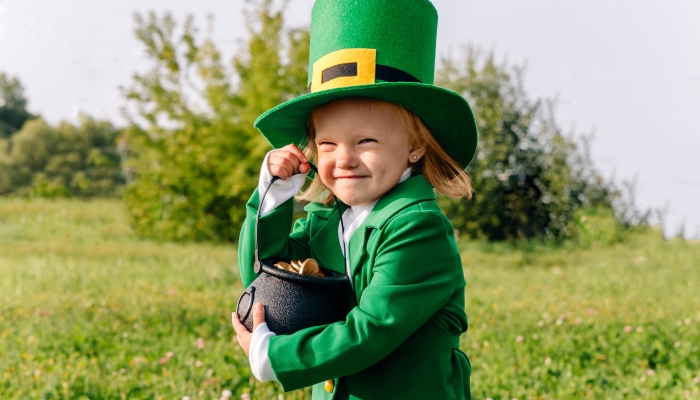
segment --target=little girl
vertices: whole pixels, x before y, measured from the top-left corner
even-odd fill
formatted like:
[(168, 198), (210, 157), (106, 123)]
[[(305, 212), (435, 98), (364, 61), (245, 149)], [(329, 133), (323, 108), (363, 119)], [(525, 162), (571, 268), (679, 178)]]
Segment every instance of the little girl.
[[(289, 101), (263, 114), (255, 125), (275, 148), (264, 159), (258, 189), (249, 201), (239, 246), (239, 265), (244, 286), (253, 281), (253, 249), (255, 217), (261, 193), (277, 175), (261, 209), (259, 246), (260, 258), (315, 259), (328, 268), (348, 274), (357, 303), (342, 322), (305, 329), (291, 335), (276, 335), (266, 327), (262, 304), (255, 304), (253, 333), (247, 331), (233, 312), (232, 321), (239, 343), (249, 357), (253, 374), (261, 381), (278, 381), (286, 391), (313, 385), (313, 399), (470, 399), (470, 366), (467, 356), (459, 350), (459, 337), (467, 328), (462, 265), (451, 224), (437, 206), (433, 189), (451, 197), (470, 198), (472, 185), (464, 170), (474, 156), (477, 136), (473, 115), (466, 101), (460, 95), (433, 85), (437, 12), (428, 0), (317, 0), (312, 14), (309, 94)], [(290, 235), (286, 229), (292, 222), (295, 195), (301, 192), (299, 198), (312, 202), (305, 207), (308, 217), (297, 221)], [(312, 159), (319, 169), (310, 186), (302, 191)], [(342, 214), (344, 233), (340, 226), (340, 214), (333, 204), (336, 198), (346, 206)]]

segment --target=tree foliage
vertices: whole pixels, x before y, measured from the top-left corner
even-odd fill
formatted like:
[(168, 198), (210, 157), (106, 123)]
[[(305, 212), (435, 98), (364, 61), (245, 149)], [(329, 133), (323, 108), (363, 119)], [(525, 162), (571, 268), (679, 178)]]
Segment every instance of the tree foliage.
[(20, 130), (26, 121), (36, 117), (27, 111), (27, 100), (24, 94), (24, 89), (20, 82), (17, 78), (10, 77), (4, 73), (0, 72), (0, 139), (7, 137)]
[(170, 14), (160, 18), (152, 12), (146, 17), (136, 14), (136, 35), (153, 61), (153, 68), (144, 75), (135, 75), (133, 84), (125, 93), (128, 103), (125, 114), (130, 123), (125, 135), (129, 148), (128, 166), (136, 176), (124, 196), (133, 224), (141, 236), (166, 240), (206, 240), (229, 241), (236, 239), (245, 216), (245, 204), (256, 186), (260, 165), (270, 146), (252, 125), (261, 112), (301, 93), (305, 89), (308, 52), (308, 32), (304, 30), (287, 30), (282, 27), (282, 10), (273, 10), (271, 0), (264, 0), (250, 11), (248, 29), (250, 38), (228, 68), (222, 60), (222, 56), (209, 37), (199, 43), (193, 18), (189, 17), (180, 31)]
[(466, 48), (463, 58), (444, 57), (437, 73), (436, 83), (460, 93), (467, 98), (475, 113), (479, 132), (478, 154), (468, 170), (473, 180), (475, 194), (471, 203), (456, 202), (443, 198), (439, 202), (457, 229), (470, 236), (499, 240), (538, 236), (560, 239), (574, 235), (574, 215), (580, 207), (611, 207), (621, 193), (611, 182), (604, 180), (591, 162), (586, 139), (578, 141), (563, 132), (555, 122), (554, 102), (540, 99), (532, 100), (525, 93), (522, 82), (522, 69), (497, 64), (492, 54), (484, 56), (472, 48)]
[(47, 197), (116, 197), (124, 183), (120, 168), (120, 157), (117, 151), (116, 140), (120, 133), (109, 123), (82, 116), (80, 124), (76, 126), (65, 121), (53, 128), (41, 119), (32, 120), (26, 123), (21, 130), (7, 139), (0, 139), (0, 195)]

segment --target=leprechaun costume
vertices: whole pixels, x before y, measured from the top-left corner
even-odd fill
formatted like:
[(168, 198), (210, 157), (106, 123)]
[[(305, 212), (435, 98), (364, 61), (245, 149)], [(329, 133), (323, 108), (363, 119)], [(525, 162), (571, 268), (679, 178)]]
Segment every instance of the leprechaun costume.
[[(357, 304), (342, 322), (309, 328), (290, 335), (281, 335), (270, 338), (268, 353), (273, 372), (285, 391), (313, 385), (313, 399), (470, 399), (470, 365), (467, 356), (459, 350), (459, 337), (467, 328), (464, 291), (465, 285), (460, 255), (455, 244), (452, 225), (437, 206), (433, 188), (422, 175), (416, 175), (397, 185), (380, 199), (350, 240), (348, 251), (351, 279)], [(276, 149), (294, 142), (302, 146), (306, 141), (306, 123), (313, 108), (337, 99), (352, 97), (365, 97), (399, 104), (419, 116), (444, 149), (465, 168), (474, 156), (477, 140), (475, 121), (469, 105), (459, 94), (433, 85), (438, 12), (428, 0), (316, 0), (312, 15), (308, 94), (282, 104), (260, 115), (255, 125)], [(307, 218), (296, 221), (291, 235), (285, 228), (292, 224), (294, 203), (290, 199), (259, 219), (259, 258), (301, 259), (314, 258), (327, 268), (346, 273), (338, 232), (340, 214), (336, 208), (313, 203), (306, 206)], [(243, 283), (246, 287), (256, 278), (253, 270), (255, 219), (260, 196), (257, 190), (247, 204), (247, 217), (241, 232), (239, 248), (239, 264)]]

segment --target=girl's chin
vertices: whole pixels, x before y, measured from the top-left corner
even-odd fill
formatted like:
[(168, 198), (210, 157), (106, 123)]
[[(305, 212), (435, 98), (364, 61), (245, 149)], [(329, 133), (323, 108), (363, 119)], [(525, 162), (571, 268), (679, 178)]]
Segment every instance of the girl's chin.
[(335, 195), (345, 204), (351, 206), (356, 206), (368, 204), (373, 202), (382, 196), (375, 198), (372, 196), (362, 196), (346, 195), (341, 192)]

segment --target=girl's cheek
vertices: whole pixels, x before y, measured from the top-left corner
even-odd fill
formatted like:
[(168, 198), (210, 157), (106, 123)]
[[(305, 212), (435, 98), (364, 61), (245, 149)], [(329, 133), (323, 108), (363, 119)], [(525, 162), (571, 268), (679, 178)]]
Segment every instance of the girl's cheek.
[(332, 165), (333, 165), (327, 157), (323, 157), (319, 156), (318, 163), (319, 176), (322, 182), (327, 185), (332, 175)]

